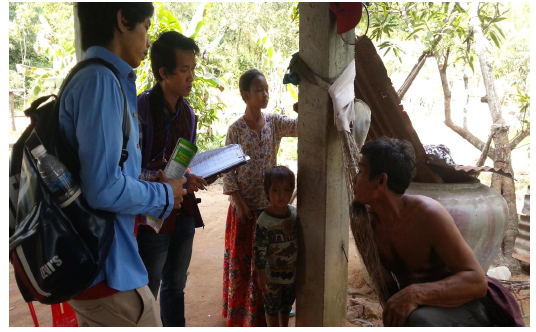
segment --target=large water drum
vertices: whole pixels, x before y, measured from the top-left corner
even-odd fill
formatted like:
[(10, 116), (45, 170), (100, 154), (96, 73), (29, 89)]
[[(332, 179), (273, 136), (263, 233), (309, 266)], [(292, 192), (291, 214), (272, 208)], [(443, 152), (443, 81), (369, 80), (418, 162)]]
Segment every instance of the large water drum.
[(494, 190), (475, 179), (475, 182), (467, 183), (449, 183), (437, 184), (413, 182), (407, 190), (405, 194), (414, 195), (423, 195), (434, 199), (443, 205), (453, 218), (463, 237), (473, 251), (484, 272), (488, 270), (493, 259), (499, 251), (507, 226), (508, 210), (506, 202), (503, 197)]

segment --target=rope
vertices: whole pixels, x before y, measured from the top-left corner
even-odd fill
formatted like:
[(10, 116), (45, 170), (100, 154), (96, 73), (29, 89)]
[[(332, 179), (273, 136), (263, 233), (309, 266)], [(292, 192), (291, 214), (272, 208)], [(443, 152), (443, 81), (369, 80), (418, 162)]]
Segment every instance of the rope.
[(299, 53), (295, 53), (291, 60), (288, 68), (292, 71), (297, 72), (301, 79), (305, 79), (312, 84), (323, 88), (327, 91), (330, 87), (330, 84), (325, 80), (314, 73), (307, 64), (303, 61), (299, 55)]

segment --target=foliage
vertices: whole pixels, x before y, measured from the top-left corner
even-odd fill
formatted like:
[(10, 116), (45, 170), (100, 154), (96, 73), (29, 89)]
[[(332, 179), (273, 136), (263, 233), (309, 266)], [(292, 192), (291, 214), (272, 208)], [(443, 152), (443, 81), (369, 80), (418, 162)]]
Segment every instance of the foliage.
[[(200, 131), (200, 143), (213, 144), (208, 138), (211, 134), (210, 125), (226, 114), (224, 108), (218, 108), (216, 99), (224, 95), (215, 90), (225, 87), (225, 94), (236, 93), (239, 75), (247, 69), (256, 68), (266, 74), (270, 84), (272, 100), (278, 100), (278, 94), (288, 101), (297, 97), (297, 88), (281, 85), (281, 78), (286, 68), (287, 60), (298, 48), (298, 34), (300, 14), (298, 2), (239, 2), (223, 3), (167, 2), (156, 3), (150, 35), (152, 41), (163, 31), (174, 30), (193, 36), (201, 47), (197, 75), (193, 90), (189, 98), (205, 126)], [(370, 23), (368, 34), (374, 41), (390, 75), (400, 74), (408, 71), (416, 61), (416, 57), (423, 53), (436, 51), (440, 60), (444, 60), (444, 51), (449, 50), (449, 77), (453, 83), (461, 79), (466, 67), (474, 69), (479, 60), (473, 47), (466, 47), (473, 41), (468, 26), (469, 16), (455, 3), (413, 2), (400, 3), (396, 2), (369, 3)], [(55, 87), (56, 79), (45, 82), (45, 77), (61, 77), (70, 64), (73, 49), (68, 48), (73, 39), (72, 3), (43, 3), (9, 2), (9, 50), (10, 86), (19, 88), (33, 86), (33, 80), (41, 78), (40, 88), (45, 89), (47, 84)], [(495, 77), (503, 88), (503, 102), (516, 102), (519, 106), (518, 116), (521, 126), (528, 127), (530, 121), (530, 100), (530, 4), (519, 6), (496, 2), (480, 4), (479, 13), (484, 33), (489, 43), (490, 59)], [(137, 72), (140, 92), (154, 84), (148, 61), (144, 62)], [(17, 80), (15, 71), (17, 64), (27, 66), (28, 76)], [(401, 10), (406, 11), (412, 30), (406, 23)], [(275, 107), (286, 107), (284, 100)], [(478, 82), (477, 75), (469, 78)]]
[[(280, 59), (286, 59), (298, 50), (298, 24), (299, 10), (296, 2), (261, 2), (257, 3), (247, 2), (231, 2), (227, 3), (215, 2), (207, 9), (206, 22), (203, 28), (204, 32), (197, 39), (200, 44), (208, 45), (211, 37), (223, 35), (224, 41), (220, 48), (209, 57), (214, 69), (214, 75), (219, 77), (227, 76), (226, 89), (238, 89), (238, 79), (243, 72), (252, 68), (256, 68), (268, 76), (273, 69), (274, 58), (270, 59), (270, 47), (272, 47), (274, 54), (279, 52)], [(190, 19), (195, 11), (194, 4), (186, 2), (164, 3), (168, 9), (176, 15)], [(264, 34), (258, 28), (259, 26), (271, 42), (259, 43), (259, 37)], [(270, 83), (274, 90), (278, 89), (277, 85), (282, 83), (275, 81), (275, 74)]]
[[(214, 145), (222, 145), (223, 139), (216, 135), (212, 134), (211, 125), (218, 120), (218, 112), (224, 111), (225, 105), (220, 102), (212, 103), (210, 96), (212, 92), (216, 88), (222, 90), (224, 82), (212, 75), (212, 68), (207, 64), (208, 52), (214, 51), (221, 43), (223, 36), (218, 36), (214, 41), (205, 47), (196, 40), (202, 51), (196, 68), (196, 76), (194, 80), (193, 88), (188, 99), (199, 119), (198, 126), (199, 130), (198, 137), (198, 144), (202, 152), (207, 146)], [(184, 32), (179, 21), (175, 17), (162, 3), (155, 3), (155, 15), (153, 21), (153, 25), (150, 31), (151, 40), (155, 40), (163, 32), (173, 30), (183, 33), (190, 38), (197, 39), (201, 31), (205, 24), (205, 20), (210, 3), (205, 2), (198, 5), (195, 13), (189, 23), (186, 32)], [(144, 81), (140, 85), (140, 92), (156, 83), (152, 75), (150, 68), (150, 62), (147, 60), (139, 67), (138, 72), (142, 74), (138, 77)]]
[[(62, 53), (68, 44), (74, 40), (72, 32), (73, 22), (72, 18), (73, 12), (72, 7), (61, 3), (31, 3), (9, 2), (9, 50), (10, 88), (23, 88), (32, 87), (29, 98), (32, 99), (44, 89), (49, 88), (48, 94), (54, 92), (57, 81), (57, 77), (62, 75), (65, 67), (70, 67), (69, 60), (64, 63)], [(15, 107), (19, 109), (25, 107), (26, 100), (20, 100), (18, 97), (15, 101)]]
[(516, 101), (521, 107), (518, 115), (518, 119), (521, 123), (522, 126), (521, 131), (528, 130), (530, 131), (530, 96), (527, 92), (521, 91), (517, 85), (516, 87), (517, 93), (515, 96)]
[[(22, 3), (10, 4), (10, 64), (25, 76), (32, 79), (33, 83), (29, 98), (30, 101), (45, 93), (53, 93), (57, 91), (63, 79), (76, 62), (74, 42), (74, 25), (72, 5), (49, 3)], [(212, 103), (211, 92), (214, 88), (223, 89), (224, 82), (212, 75), (213, 67), (206, 63), (205, 57), (201, 57), (197, 69), (197, 74), (189, 100), (199, 118), (200, 144), (214, 144), (214, 140), (221, 142), (221, 137), (211, 134), (210, 127), (218, 119), (217, 114), (225, 109), (225, 105), (220, 102)], [(181, 24), (162, 3), (155, 3), (155, 14), (153, 18), (153, 23), (149, 32), (151, 40), (155, 40), (159, 34), (165, 31), (172, 30), (183, 32)], [(206, 2), (199, 5), (188, 26), (186, 34), (194, 38), (199, 36), (205, 24), (206, 13), (211, 4)], [(155, 83), (150, 67), (150, 62), (147, 58), (137, 70), (137, 85), (140, 93)], [(214, 51), (223, 42), (223, 36), (219, 36), (202, 51), (203, 56), (207, 56), (207, 50)], [(36, 66), (32, 66), (30, 59), (40, 59)], [(32, 49), (27, 47), (30, 41), (33, 45)]]
[(10, 69), (15, 70), (15, 64), (21, 63), (21, 64), (40, 67), (48, 63), (46, 57), (39, 55), (32, 46), (36, 42), (36, 37), (40, 30), (39, 14), (49, 19), (53, 17), (51, 13), (66, 13), (49, 3), (29, 3), (9, 2), (9, 56), (10, 60), (9, 65)]
[[(479, 11), (479, 17), (481, 21), (483, 29), (483, 33), (489, 36), (498, 49), (500, 48), (501, 40), (505, 40), (505, 36), (502, 30), (497, 23), (506, 20), (506, 17), (504, 17), (500, 14), (501, 8), (499, 8), (505, 5), (498, 3), (483, 3)], [(491, 9), (493, 13), (485, 11), (487, 9)]]
[[(404, 3), (402, 9), (398, 3), (379, 2), (370, 5), (371, 19), (371, 29), (370, 38), (379, 42), (385, 39), (379, 46), (380, 49), (386, 49), (384, 56), (391, 52), (402, 62), (400, 54), (405, 52), (400, 44), (401, 40), (408, 40), (417, 37), (422, 44), (423, 50), (421, 51), (430, 53), (442, 48), (452, 46), (453, 38), (460, 35), (464, 31), (460, 29), (461, 19), (461, 15), (456, 9), (457, 7), (450, 8), (448, 3), (416, 3), (410, 2)], [(403, 9), (406, 13), (412, 29), (409, 28), (402, 16)]]
[[(371, 13), (370, 22), (370, 29), (369, 38), (378, 42), (382, 41), (384, 39), (388, 38), (387, 40), (379, 44), (378, 48), (381, 50), (385, 50), (384, 56), (391, 52), (402, 62), (400, 55), (400, 53), (404, 53), (403, 49), (393, 40), (398, 34), (399, 26), (403, 23), (398, 16), (392, 15), (389, 14), (391, 3), (382, 2), (380, 3), (369, 4)], [(378, 13), (383, 13), (383, 15), (379, 15)]]
[[(400, 55), (402, 48), (399, 44), (401, 40), (407, 40), (418, 37), (423, 46), (423, 52), (431, 53), (437, 51), (441, 57), (443, 52), (448, 49), (457, 51), (453, 63), (460, 62), (467, 63), (474, 70), (474, 50), (467, 54), (467, 49), (464, 45), (468, 42), (472, 42), (471, 32), (467, 30), (469, 17), (461, 7), (453, 3), (435, 3), (431, 2), (421, 3), (410, 2), (404, 3), (402, 9), (398, 3), (377, 2), (370, 5), (371, 19), (371, 29), (370, 38), (380, 42), (379, 48), (386, 50), (384, 57), (391, 51), (402, 62)], [(486, 3), (479, 9), (479, 16), (484, 26), (483, 31), (486, 37), (499, 48), (506, 37), (497, 23), (507, 19), (500, 14), (503, 5), (499, 3)], [(402, 18), (402, 10), (406, 12), (412, 30)]]
[[(197, 63), (195, 76), (191, 93), (187, 98), (198, 117), (198, 139), (197, 143), (203, 152), (208, 146), (217, 145), (223, 145), (223, 138), (212, 133), (211, 127), (218, 119), (218, 112), (222, 112), (225, 108), (224, 104), (220, 102), (213, 102), (211, 96), (215, 89), (223, 90), (224, 81), (218, 78), (213, 75), (214, 68), (206, 62), (210, 52), (214, 52), (221, 44), (223, 40), (223, 35), (218, 36), (213, 40), (205, 45), (199, 42), (199, 37), (206, 23), (207, 14), (211, 4), (207, 2), (203, 2), (198, 5), (192, 17), (184, 34), (186, 36), (195, 39), (201, 51)], [(155, 9), (151, 27), (149, 31), (149, 38), (153, 41), (157, 39), (160, 34), (167, 31), (176, 31), (183, 34), (183, 29), (181, 24), (177, 18), (167, 9), (163, 3), (154, 3)], [(151, 71), (150, 60), (146, 58), (137, 69), (137, 79), (138, 93), (142, 92), (156, 83)]]
[(289, 10), (290, 13), (289, 16), (292, 22), (294, 22), (297, 24), (299, 24), (299, 2), (294, 2), (293, 1), (292, 6)]
[[(62, 79), (74, 65), (76, 61), (75, 57), (74, 38), (68, 38), (65, 31), (53, 28), (59, 19), (73, 31), (74, 24), (72, 11), (53, 3), (23, 3), (14, 8), (13, 17), (10, 26), (10, 44), (13, 48), (13, 57), (21, 57), (19, 62), (15, 62), (15, 66), (18, 72), (32, 79), (32, 87), (29, 98), (30, 101), (36, 98), (48, 89), (47, 93), (52, 93), (61, 83)], [(15, 47), (11, 42), (15, 42), (18, 38), (19, 48)], [(31, 59), (35, 59), (36, 66), (32, 66)], [(28, 48), (28, 42), (32, 42), (33, 48)]]
[[(391, 52), (402, 63), (402, 41), (411, 39), (415, 37), (422, 43), (422, 53), (429, 53), (436, 52), (439, 60), (442, 64), (449, 53), (447, 66), (459, 67), (450, 75), (454, 79), (461, 79), (465, 65), (469, 66), (474, 73), (478, 56), (474, 48), (472, 32), (469, 28), (469, 17), (465, 9), (454, 3), (414, 2), (404, 3), (402, 9), (398, 3), (377, 2), (370, 5), (369, 11), (371, 15), (371, 29), (370, 37), (379, 43), (378, 48), (385, 51), (383, 55), (384, 61), (390, 67), (395, 66), (385, 57)], [(495, 78), (501, 79), (506, 87), (505, 95), (516, 100), (514, 88), (518, 89), (517, 95), (526, 95), (528, 91), (528, 76), (530, 72), (530, 47), (527, 38), (508, 38), (501, 24), (509, 21), (507, 14), (511, 8), (509, 4), (499, 3), (482, 3), (477, 11), (482, 24), (482, 29), (490, 47), (496, 48), (490, 52)], [(411, 29), (402, 18), (402, 10), (405, 10)], [(524, 112), (520, 111), (520, 119), (528, 120)], [(394, 72), (389, 67), (388, 72)], [(470, 5), (478, 5), (477, 2)], [(510, 34), (515, 33), (511, 29)], [(524, 103), (520, 103), (522, 109)]]
[(34, 47), (37, 53), (44, 55), (52, 65), (52, 68), (46, 68), (19, 66), (26, 76), (34, 75), (38, 76), (30, 93), (30, 100), (33, 100), (43, 93), (43, 88), (59, 88), (63, 79), (68, 73), (71, 68), (76, 64), (76, 52), (73, 40), (66, 40), (60, 39), (55, 35), (51, 26), (46, 18), (40, 14), (39, 19), (41, 25), (41, 29), (38, 33)]
[(282, 93), (283, 88), (287, 88), (291, 97), (297, 102), (297, 93), (292, 87), (288, 88), (291, 85), (283, 86), (281, 83), (291, 58), (291, 55), (283, 59), (279, 50), (275, 50), (271, 39), (259, 24), (257, 27), (257, 35), (254, 35), (257, 44), (262, 47), (263, 51), (262, 57), (264, 65), (269, 68), (267, 72), (265, 70), (264, 74), (272, 79), (272, 82), (280, 82), (280, 84), (271, 84), (271, 89), (270, 98), (275, 99), (275, 108), (280, 108)]
[(288, 161), (292, 160), (293, 161), (297, 161), (298, 157), (297, 152), (297, 145), (298, 141), (297, 137), (284, 137), (281, 141), (279, 150), (277, 156), (278, 160), (283, 161)]
[(387, 55), (390, 52), (388, 51), (392, 51), (399, 60), (401, 63), (402, 61), (402, 57), (401, 59), (400, 53), (405, 53), (402, 48), (395, 44), (391, 41), (386, 41), (377, 46), (381, 50), (385, 49), (386, 50), (383, 56)]

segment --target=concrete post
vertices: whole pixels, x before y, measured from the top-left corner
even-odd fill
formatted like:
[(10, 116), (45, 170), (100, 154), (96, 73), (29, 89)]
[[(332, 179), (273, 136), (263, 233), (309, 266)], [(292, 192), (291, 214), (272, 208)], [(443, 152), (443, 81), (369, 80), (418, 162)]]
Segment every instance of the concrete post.
[(74, 2), (73, 5), (74, 16), (75, 42), (76, 58), (77, 62), (81, 61), (83, 58), (85, 52), (82, 51), (81, 40), (80, 28), (80, 24), (78, 16), (78, 2)]
[[(344, 181), (344, 171), (341, 147), (334, 121), (331, 101), (327, 91), (302, 79), (299, 86), (298, 200), (297, 205), (301, 223), (301, 232), (298, 268), (296, 309), (296, 326), (344, 326), (346, 315), (348, 264), (345, 253), (348, 253), (349, 229), (348, 201)], [(350, 61), (354, 61), (354, 46), (345, 44), (336, 31), (336, 19), (334, 14), (330, 12), (328, 3), (300, 3), (300, 56), (318, 76), (326, 78), (338, 76)], [(354, 30), (343, 35), (344, 40), (354, 42)]]

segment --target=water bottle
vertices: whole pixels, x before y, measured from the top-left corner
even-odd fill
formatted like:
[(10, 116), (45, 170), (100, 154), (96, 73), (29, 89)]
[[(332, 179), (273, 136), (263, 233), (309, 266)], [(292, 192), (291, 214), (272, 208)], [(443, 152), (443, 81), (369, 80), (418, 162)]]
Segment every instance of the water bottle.
[(81, 194), (81, 190), (77, 183), (74, 182), (70, 173), (65, 166), (65, 165), (52, 155), (48, 154), (43, 145), (39, 145), (31, 151), (32, 155), (37, 159), (37, 167), (43, 180), (52, 193), (54, 198), (58, 204), (60, 208), (65, 208), (70, 204)]

